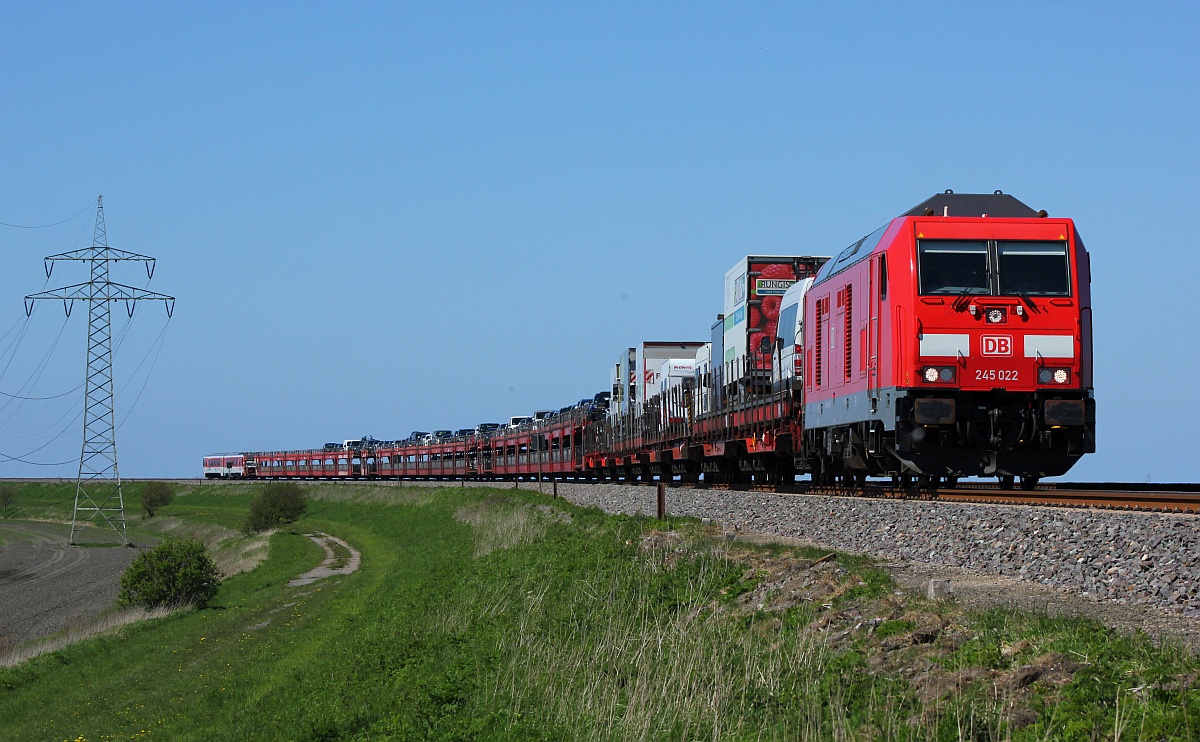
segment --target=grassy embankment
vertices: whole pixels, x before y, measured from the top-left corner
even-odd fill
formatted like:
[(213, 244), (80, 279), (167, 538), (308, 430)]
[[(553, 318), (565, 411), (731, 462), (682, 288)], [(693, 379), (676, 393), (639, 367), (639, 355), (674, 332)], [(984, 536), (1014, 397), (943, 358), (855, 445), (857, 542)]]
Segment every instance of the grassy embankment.
[[(671, 531), (648, 519), (604, 516), (512, 490), (317, 485), (308, 490), (319, 497), (294, 529), (271, 536), (269, 557), (261, 566), (225, 581), (214, 607), (149, 621), (0, 671), (0, 735), (14, 739), (136, 738), (185, 739), (694, 739), (1136, 739), (1200, 737), (1200, 692), (1193, 690), (1200, 664), (1188, 653), (1117, 636), (1091, 623), (998, 612), (978, 615), (896, 594), (886, 575), (858, 557), (727, 542), (693, 522), (677, 521)], [(158, 517), (235, 529), (247, 510), (250, 484), (186, 491)], [(360, 571), (294, 589), (285, 582), (320, 562), (322, 551), (299, 532), (329, 532), (362, 550)], [(49, 488), (26, 487), (19, 503), (25, 515), (69, 512)]]

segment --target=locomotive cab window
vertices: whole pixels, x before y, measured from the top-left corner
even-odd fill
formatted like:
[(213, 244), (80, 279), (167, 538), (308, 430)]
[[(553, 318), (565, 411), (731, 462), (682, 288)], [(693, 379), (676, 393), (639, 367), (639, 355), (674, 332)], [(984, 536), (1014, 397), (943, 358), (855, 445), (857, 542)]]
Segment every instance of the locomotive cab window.
[(921, 295), (932, 295), (1066, 296), (1070, 295), (1069, 260), (1066, 241), (976, 241), (920, 240), (918, 246)]
[(920, 240), (918, 244), (920, 295), (933, 295), (989, 294), (988, 270), (989, 256), (987, 241)]
[(1001, 242), (997, 243), (999, 290), (1000, 295), (1016, 295), (1065, 296), (1070, 295), (1067, 242)]

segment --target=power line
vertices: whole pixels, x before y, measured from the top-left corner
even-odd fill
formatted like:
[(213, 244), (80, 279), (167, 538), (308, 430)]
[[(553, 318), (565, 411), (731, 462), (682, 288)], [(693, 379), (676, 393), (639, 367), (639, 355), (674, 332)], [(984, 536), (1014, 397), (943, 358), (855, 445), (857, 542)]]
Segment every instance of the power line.
[[(18, 388), (18, 391), (32, 390), (40, 379), (61, 339), (66, 327), (66, 320), (64, 320), (53, 342), (42, 359), (35, 367), (30, 378)], [(5, 419), (4, 423), (8, 422), (23, 406), (25, 398), (17, 395), (6, 395), (11, 398), (0, 407), (1, 413), (15, 401), (20, 401), (11, 415)]]
[[(39, 446), (18, 456), (13, 456), (6, 454), (0, 454), (0, 456), (4, 456), (7, 460), (18, 461), (25, 463), (38, 463), (26, 460), (25, 458), (46, 448), (69, 433), (74, 426), (76, 422), (83, 414), (82, 408), (73, 417), (58, 433), (53, 436), (47, 441)], [(55, 424), (65, 418), (67, 414), (63, 414)], [(69, 460), (55, 465), (61, 465), (65, 463), (70, 463), (74, 460)]]
[(92, 208), (91, 203), (70, 217), (50, 224), (40, 225), (21, 225), (4, 222), (0, 222), (0, 226), (3, 226), (18, 229), (42, 229), (57, 226), (73, 220)]
[[(39, 466), (60, 466), (69, 463), (73, 460), (58, 462), (41, 462), (28, 459), (30, 455), (42, 450), (67, 435), (82, 413), (77, 407), (79, 400), (53, 422), (40, 430), (26, 435), (9, 435), (15, 439), (36, 438), (59, 426), (62, 421), (73, 414), (72, 420), (44, 443), (36, 448), (23, 454), (15, 455), (0, 452), (0, 464), (12, 461)], [(151, 364), (132, 404), (116, 427), (122, 428), (137, 406), (155, 369), (164, 344), (165, 335), (171, 321), (170, 317), (116, 394), (121, 394), (136, 378), (149, 359)], [(0, 392), (0, 396), (29, 401), (60, 400), (84, 388), (85, 381), (61, 394), (44, 397), (35, 397), (16, 395)], [(114, 341), (114, 351), (119, 350), (130, 329), (132, 318), (127, 318)], [(4, 422), (9, 422), (22, 407), (18, 407)], [(47, 409), (56, 405), (51, 404), (37, 409)], [(59, 338), (65, 328), (65, 319), (64, 328), (60, 328)], [(43, 359), (42, 367), (48, 359)]]
[(77, 391), (85, 385), (81, 382), (79, 385), (65, 392), (55, 395), (40, 397), (24, 396), (11, 394), (0, 391), (0, 396), (27, 401), (44, 401), (58, 399), (69, 395)]
[[(157, 349), (150, 367), (136, 397), (125, 415), (117, 425), (118, 429), (122, 427), (132, 413), (146, 388), (155, 368), (160, 354), (165, 343), (165, 335), (170, 323), (170, 319), (164, 326), (155, 342), (150, 348), (154, 351), (154, 345), (157, 345)], [(136, 375), (138, 371), (149, 355), (148, 353), (131, 375), (129, 380), (122, 387), (122, 392)]]
[(9, 438), (21, 439), (36, 438), (44, 434), (48, 431), (56, 427), (65, 418), (73, 413), (78, 417), (77, 407), (79, 409), (83, 398), (79, 398), (60, 417), (36, 432), (23, 436), (10, 434)]
[(17, 462), (37, 466), (60, 466), (72, 463), (76, 460), (72, 459), (58, 462), (41, 462), (29, 460), (20, 457), (12, 456), (7, 456), (1, 453), (0, 456), (5, 456), (4, 461), (7, 462)]

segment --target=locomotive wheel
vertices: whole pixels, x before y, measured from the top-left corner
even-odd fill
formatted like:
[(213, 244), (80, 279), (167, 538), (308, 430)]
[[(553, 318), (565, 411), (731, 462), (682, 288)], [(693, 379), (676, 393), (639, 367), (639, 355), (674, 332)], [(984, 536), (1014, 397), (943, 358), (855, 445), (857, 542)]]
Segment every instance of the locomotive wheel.
[(1030, 475), (1030, 476), (1021, 476), (1021, 489), (1028, 491), (1034, 490), (1040, 479), (1039, 477)]
[(815, 465), (811, 473), (811, 478), (814, 486), (830, 486), (833, 480), (828, 461), (822, 457), (818, 457), (815, 462)]
[(998, 475), (1000, 489), (1009, 490), (1013, 489), (1015, 479), (1014, 475)]
[(947, 476), (944, 480), (944, 484), (945, 488), (950, 489), (956, 488), (958, 485), (958, 476)]

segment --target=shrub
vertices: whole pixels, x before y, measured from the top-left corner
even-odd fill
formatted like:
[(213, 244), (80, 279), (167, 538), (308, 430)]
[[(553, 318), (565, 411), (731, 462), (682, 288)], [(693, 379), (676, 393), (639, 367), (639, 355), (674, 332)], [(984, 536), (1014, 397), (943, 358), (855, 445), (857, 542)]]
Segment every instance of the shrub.
[(16, 496), (16, 491), (12, 484), (5, 483), (0, 485), (0, 512), (6, 517), (9, 506), (15, 502)]
[(118, 605), (151, 608), (159, 606), (181, 606), (189, 604), (202, 608), (216, 595), (220, 578), (216, 567), (204, 545), (197, 540), (169, 538), (153, 548), (140, 554), (121, 575)]
[(262, 492), (250, 505), (249, 512), (244, 530), (248, 533), (262, 531), (279, 525), (297, 520), (307, 510), (307, 500), (300, 486), (292, 482), (272, 482), (265, 485)]
[(153, 517), (156, 510), (169, 504), (173, 498), (174, 489), (171, 484), (164, 482), (150, 482), (143, 485), (141, 492), (141, 504), (148, 517)]

